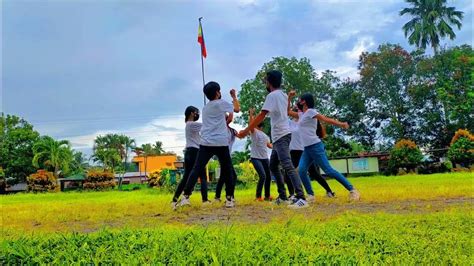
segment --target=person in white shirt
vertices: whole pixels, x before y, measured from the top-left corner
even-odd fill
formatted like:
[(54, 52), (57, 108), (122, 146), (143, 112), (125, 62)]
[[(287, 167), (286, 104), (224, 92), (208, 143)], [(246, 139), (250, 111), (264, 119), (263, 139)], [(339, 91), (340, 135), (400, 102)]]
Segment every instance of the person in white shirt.
[[(183, 191), (185, 186), (187, 182), (191, 171), (195, 163), (199, 149), (200, 139), (200, 132), (202, 125), (200, 122), (197, 122), (199, 118), (199, 109), (193, 106), (188, 106), (185, 110), (185, 121), (186, 125), (185, 128), (186, 148), (184, 156), (184, 173), (181, 180), (176, 189), (172, 202), (172, 207), (176, 208), (177, 203), (180, 196)], [(207, 175), (204, 169), (199, 175), (201, 183), (201, 192), (203, 204), (209, 202), (208, 197), (207, 179)]]
[[(271, 145), (270, 138), (262, 131), (263, 121), (254, 129), (250, 131), (251, 143), (250, 147), (251, 151), (251, 162), (255, 169), (259, 177), (256, 190), (256, 201), (272, 201), (270, 190), (271, 186), (271, 175), (269, 165), (269, 161), (268, 157), (267, 148), (272, 148), (272, 143)], [(250, 107), (249, 112), (249, 123), (253, 122), (254, 116), (254, 109)], [(264, 187), (264, 198), (262, 198), (262, 191)]]
[(360, 194), (346, 178), (332, 167), (331, 167), (325, 151), (324, 145), (316, 133), (318, 123), (320, 121), (340, 127), (344, 129), (348, 129), (350, 125), (346, 122), (342, 122), (325, 116), (317, 112), (314, 108), (314, 98), (311, 94), (307, 93), (301, 96), (297, 104), (303, 108), (303, 114), (300, 118), (299, 127), (302, 143), (304, 147), (304, 151), (300, 160), (298, 168), (300, 177), (303, 179), (308, 179), (307, 174), (309, 166), (313, 163), (320, 167), (328, 176), (334, 178), (346, 188), (350, 192), (349, 197), (352, 200), (359, 200)]
[[(266, 98), (261, 111), (253, 121), (243, 130), (239, 132), (239, 137), (245, 137), (253, 129), (264, 120), (268, 114), (271, 120), (271, 134), (273, 147), (270, 159), (270, 168), (272, 175), (276, 178), (279, 196), (274, 203), (279, 204), (286, 203), (291, 208), (304, 208), (309, 206), (306, 201), (300, 178), (291, 161), (289, 146), (291, 138), (291, 133), (289, 128), (287, 106), (288, 96), (282, 91), (280, 87), (282, 83), (282, 73), (273, 69), (272, 71), (267, 72), (265, 81), (267, 89), (269, 93)], [(279, 168), (280, 164), (289, 177), (295, 189), (295, 200), (290, 202), (287, 197), (282, 175)]]
[[(225, 206), (230, 208), (235, 207), (234, 192), (235, 187), (232, 178), (232, 165), (228, 143), (229, 136), (227, 126), (228, 122), (232, 121), (235, 107), (233, 104), (221, 99), (220, 85), (216, 82), (211, 81), (204, 86), (203, 91), (209, 102), (203, 107), (203, 118), (202, 127), (200, 133), (201, 137), (201, 141), (196, 161), (192, 171), (184, 189), (184, 196), (181, 200), (178, 206), (190, 205), (190, 197), (198, 178), (199, 174), (204, 170), (206, 165), (213, 156), (217, 156), (221, 170), (221, 177), (225, 181), (226, 189), (226, 201)], [(235, 94), (235, 89), (230, 92)], [(227, 122), (225, 116), (228, 115)]]
[[(304, 149), (301, 138), (299, 128), (299, 118), (303, 115), (303, 111), (301, 106), (297, 105), (295, 109), (291, 110), (291, 100), (297, 93), (293, 90), (288, 93), (288, 115), (292, 118), (289, 122), (292, 135), (290, 146), (290, 153), (293, 165), (296, 167), (298, 167), (301, 157), (303, 153)], [(310, 177), (318, 182), (326, 191), (326, 196), (330, 198), (335, 197), (335, 194), (331, 189), (328, 183), (321, 175), (318, 168), (313, 164), (311, 164), (308, 171)], [(309, 202), (314, 201), (314, 192), (312, 188), (311, 181), (309, 178), (305, 179), (300, 175), (301, 180), (306, 191), (308, 195), (306, 197)], [(318, 128), (316, 133), (320, 139), (325, 138), (325, 131), (320, 123), (317, 124)], [(289, 193), (291, 196), (294, 192), (291, 183), (287, 181), (286, 174), (285, 177), (285, 182), (287, 182)]]

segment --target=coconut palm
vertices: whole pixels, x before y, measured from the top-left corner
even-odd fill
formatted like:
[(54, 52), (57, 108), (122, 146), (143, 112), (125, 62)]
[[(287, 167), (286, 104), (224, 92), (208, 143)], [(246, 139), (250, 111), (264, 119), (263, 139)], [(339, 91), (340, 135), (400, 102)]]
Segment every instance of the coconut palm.
[(41, 166), (50, 167), (53, 169), (53, 173), (57, 178), (61, 170), (65, 174), (69, 171), (69, 167), (73, 159), (73, 154), (69, 142), (65, 140), (57, 141), (52, 138), (48, 136), (42, 136), (33, 146), (33, 150), (34, 156), (32, 162), (35, 167), (39, 168)]
[(457, 26), (458, 30), (462, 27), (463, 12), (455, 10), (455, 7), (446, 7), (446, 0), (406, 0), (411, 6), (401, 10), (399, 14), (402, 16), (406, 14), (410, 15), (413, 18), (403, 26), (405, 37), (407, 37), (410, 44), (414, 44), (419, 48), (425, 49), (429, 43), (437, 55), (441, 39), (448, 36), (452, 41), (456, 36), (451, 26), (452, 25)]

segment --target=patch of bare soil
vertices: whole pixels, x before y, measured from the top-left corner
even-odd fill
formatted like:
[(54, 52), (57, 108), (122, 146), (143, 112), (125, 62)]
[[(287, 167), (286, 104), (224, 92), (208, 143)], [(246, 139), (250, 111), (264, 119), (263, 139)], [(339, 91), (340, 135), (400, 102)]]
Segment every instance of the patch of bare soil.
[(284, 206), (275, 206), (270, 203), (262, 203), (262, 205), (239, 205), (235, 208), (229, 209), (222, 207), (206, 209), (185, 209), (179, 210), (173, 214), (164, 216), (156, 216), (157, 219), (166, 219), (166, 222), (171, 222), (189, 224), (199, 224), (206, 225), (217, 222), (243, 222), (252, 224), (265, 223), (276, 218), (290, 216), (295, 212), (306, 215), (311, 216), (319, 215), (323, 218), (328, 218), (348, 212), (355, 212), (367, 214), (374, 213), (407, 214), (415, 214), (439, 212), (453, 207), (464, 206), (473, 206), (474, 198), (466, 198), (461, 198), (442, 199), (424, 200), (411, 200), (382, 203), (357, 202), (344, 204), (327, 202), (321, 203), (313, 203), (310, 207), (299, 210), (290, 210)]

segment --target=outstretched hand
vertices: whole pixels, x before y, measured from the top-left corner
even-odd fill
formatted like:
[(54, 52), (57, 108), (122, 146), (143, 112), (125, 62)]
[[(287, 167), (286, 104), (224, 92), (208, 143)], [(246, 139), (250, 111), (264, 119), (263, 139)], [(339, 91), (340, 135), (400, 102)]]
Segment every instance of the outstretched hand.
[(248, 130), (246, 129), (239, 131), (237, 135), (236, 136), (241, 139), (246, 137), (248, 134)]
[(349, 129), (350, 126), (349, 125), (347, 122), (343, 122), (345, 123), (342, 123), (341, 128), (346, 129), (346, 130)]

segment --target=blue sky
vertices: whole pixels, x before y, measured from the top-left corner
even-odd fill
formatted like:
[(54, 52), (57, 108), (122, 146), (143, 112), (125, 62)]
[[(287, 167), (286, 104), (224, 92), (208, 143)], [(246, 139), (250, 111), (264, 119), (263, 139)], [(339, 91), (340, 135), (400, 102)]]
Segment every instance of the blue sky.
[[(94, 1), (90, 0), (22, 1), (1, 1), (2, 13), (2, 77), (0, 109), (5, 113), (19, 115), (31, 122), (39, 132), (60, 139), (69, 139), (74, 147), (89, 153), (95, 136), (109, 132), (124, 133), (136, 139), (138, 144), (162, 140), (166, 149), (181, 153), (184, 146), (184, 110), (187, 105), (202, 107), (202, 86), (200, 52), (197, 40), (197, 18), (202, 16), (208, 56), (205, 60), (206, 80), (217, 80), (224, 90), (237, 88), (247, 79), (253, 78), (257, 70), (274, 56), (308, 57), (317, 71), (328, 69), (335, 70), (339, 76), (357, 78), (358, 55), (363, 51), (374, 51), (382, 42), (398, 43), (410, 50), (400, 27), (410, 18), (398, 16), (398, 12), (406, 5), (403, 1), (308, 0), (290, 1), (241, 0), (237, 1)], [(473, 42), (472, 29), (472, 1), (447, 1), (465, 13), (464, 25), (455, 41), (444, 40), (443, 45), (450, 46)], [(235, 149), (241, 149), (244, 142), (237, 142)], [(223, 98), (231, 99), (226, 93)]]

